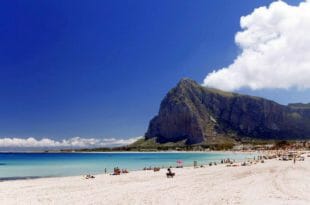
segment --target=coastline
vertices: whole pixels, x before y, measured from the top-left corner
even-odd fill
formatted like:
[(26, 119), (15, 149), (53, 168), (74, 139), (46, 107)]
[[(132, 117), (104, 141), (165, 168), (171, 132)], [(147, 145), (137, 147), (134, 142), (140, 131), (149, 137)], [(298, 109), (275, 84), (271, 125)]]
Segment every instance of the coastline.
[(229, 150), (224, 150), (220, 151), (216, 150), (198, 151), (185, 151), (169, 150), (165, 151), (161, 150), (159, 151), (106, 151), (102, 152), (98, 151), (75, 151), (71, 152), (57, 151), (16, 151), (0, 151), (0, 153), (32, 153), (39, 153), (37, 154), (51, 153), (55, 154), (59, 153), (64, 154), (69, 153), (67, 154), (81, 153), (90, 154), (94, 153), (98, 154), (105, 153), (146, 153), (255, 153), (260, 152), (262, 151), (252, 150), (246, 150), (242, 151), (238, 150), (237, 151)]
[[(214, 154), (233, 155), (231, 156), (224, 156), (220, 158), (211, 160), (206, 162), (200, 162), (199, 163), (200, 159), (194, 159), (189, 163), (183, 163), (184, 168), (193, 166), (194, 160), (198, 162), (199, 166), (202, 165), (207, 166), (209, 162), (220, 164), (220, 161), (229, 158), (237, 162), (243, 161), (254, 157), (260, 153), (253, 151), (247, 152), (225, 151), (162, 151), (158, 152), (78, 152), (70, 153), (66, 152), (64, 153), (60, 152), (54, 153), (22, 152), (24, 153), (18, 152), (16, 154), (56, 154), (68, 155), (81, 154), (121, 154), (127, 155), (125, 154), (185, 154)], [(0, 175), (0, 182), (6, 181), (27, 180), (43, 178), (57, 178), (80, 176), (84, 175), (89, 174), (97, 175), (104, 172), (104, 169), (100, 172), (97, 170), (93, 172), (91, 171), (87, 171), (74, 174), (63, 174), (55, 175), (51, 173), (51, 175), (30, 175), (21, 176), (17, 175), (9, 176), (4, 177)], [(167, 162), (156, 166), (162, 168), (166, 168), (170, 167), (175, 168), (176, 166), (175, 161), (170, 161), (172, 162), (167, 164)], [(131, 167), (129, 170), (130, 172), (141, 171), (146, 167), (150, 167), (146, 164), (143, 166), (137, 167), (133, 169)], [(3, 153), (6, 154), (15, 154), (15, 152), (11, 152), (9, 153)], [(126, 165), (119, 168), (127, 169)], [(111, 173), (109, 172), (112, 168), (110, 168), (107, 173)], [(236, 155), (234, 159), (234, 155)], [(250, 156), (245, 155), (252, 155)]]
[(58, 177), (43, 178), (23, 180), (5, 181), (0, 182), (0, 204), (117, 204), (229, 204), (306, 204), (310, 199), (308, 192), (310, 188), (310, 158), (307, 156), (305, 161), (299, 161), (294, 165), (292, 161), (282, 161), (275, 159), (267, 160), (263, 163), (254, 164), (249, 166), (227, 167), (221, 164), (216, 166), (206, 166), (203, 168), (186, 167), (181, 169), (172, 169), (177, 175), (171, 179), (167, 179), (165, 175), (167, 169), (162, 169), (158, 172), (148, 171), (133, 171), (127, 174), (123, 174), (119, 176), (113, 176), (106, 174), (96, 174), (94, 179), (86, 179), (82, 176)]

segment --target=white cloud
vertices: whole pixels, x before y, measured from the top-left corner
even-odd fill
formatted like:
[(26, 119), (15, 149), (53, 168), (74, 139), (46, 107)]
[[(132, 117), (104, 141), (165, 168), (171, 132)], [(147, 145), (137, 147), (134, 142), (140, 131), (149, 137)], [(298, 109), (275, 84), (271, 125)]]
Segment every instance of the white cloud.
[(291, 6), (286, 3), (281, 1), (270, 3), (269, 7), (261, 7), (254, 10), (251, 14), (241, 17), (240, 23), (242, 30), (236, 34), (235, 39), (236, 44), (241, 48), (241, 53), (234, 61), (231, 65), (208, 74), (204, 80), (204, 85), (225, 90), (236, 90), (244, 87), (254, 90), (267, 88), (290, 89), (290, 88), (305, 89), (310, 89), (310, 1), (303, 2), (296, 6)]
[(59, 140), (59, 141), (47, 138), (40, 139), (36, 139), (31, 137), (26, 139), (20, 138), (0, 138), (0, 148), (56, 148), (71, 148), (106, 147), (121, 146), (130, 144), (141, 138), (142, 137), (135, 137), (127, 139), (105, 138), (106, 139), (91, 138), (87, 138), (75, 137), (68, 139)]

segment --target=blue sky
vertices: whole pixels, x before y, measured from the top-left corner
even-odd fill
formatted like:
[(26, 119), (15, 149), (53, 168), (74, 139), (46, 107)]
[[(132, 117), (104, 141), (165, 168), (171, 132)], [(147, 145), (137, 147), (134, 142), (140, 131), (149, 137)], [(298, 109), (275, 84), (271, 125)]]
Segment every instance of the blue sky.
[[(37, 0), (27, 1), (18, 0), (1, 2), (0, 12), (0, 137), (47, 137), (58, 140), (75, 136), (100, 138), (104, 137), (125, 138), (143, 135), (147, 128), (149, 120), (157, 113), (161, 99), (182, 77), (190, 77), (201, 84), (207, 74), (214, 70), (230, 65), (241, 51), (234, 41), (235, 33), (240, 30), (240, 17), (249, 14), (255, 8), (272, 3), (266, 0), (237, 1), (226, 0), (216, 1), (182, 1), (178, 0), (166, 1), (85, 1), (55, 0), (45, 1)], [(310, 102), (309, 90), (291, 91), (276, 89), (266, 89), (254, 91), (240, 88), (239, 92), (266, 97), (283, 104), (290, 102)], [(288, 3), (296, 5), (299, 1), (287, 1)]]

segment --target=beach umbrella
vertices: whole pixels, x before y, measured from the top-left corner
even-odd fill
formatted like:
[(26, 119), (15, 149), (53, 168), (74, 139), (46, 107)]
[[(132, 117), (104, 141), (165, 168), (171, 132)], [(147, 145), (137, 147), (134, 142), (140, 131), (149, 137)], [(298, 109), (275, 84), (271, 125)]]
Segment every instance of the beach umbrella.
[(177, 164), (181, 165), (182, 163), (183, 165), (183, 161), (181, 160), (177, 160), (177, 162), (176, 160)]

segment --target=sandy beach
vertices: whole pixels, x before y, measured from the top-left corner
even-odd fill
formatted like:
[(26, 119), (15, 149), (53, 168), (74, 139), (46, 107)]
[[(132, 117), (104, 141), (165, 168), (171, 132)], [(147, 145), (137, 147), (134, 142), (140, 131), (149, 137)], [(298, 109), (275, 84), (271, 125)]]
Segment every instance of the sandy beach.
[(282, 161), (274, 159), (253, 165), (248, 166), (230, 167), (222, 165), (200, 168), (195, 168), (190, 167), (181, 169), (172, 169), (177, 175), (173, 178), (165, 178), (166, 169), (158, 172), (148, 171), (137, 171), (117, 176), (112, 176), (107, 174), (95, 175), (95, 179), (86, 179), (82, 176), (50, 178), (33, 179), (27, 180), (6, 181), (0, 182), (0, 204), (114, 204), (309, 204), (310, 198), (310, 158), (306, 157), (305, 161), (297, 161), (295, 165), (290, 161)]

